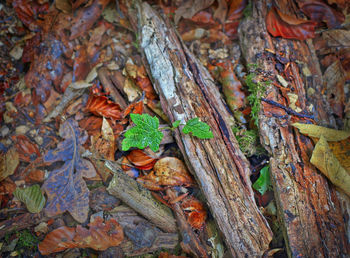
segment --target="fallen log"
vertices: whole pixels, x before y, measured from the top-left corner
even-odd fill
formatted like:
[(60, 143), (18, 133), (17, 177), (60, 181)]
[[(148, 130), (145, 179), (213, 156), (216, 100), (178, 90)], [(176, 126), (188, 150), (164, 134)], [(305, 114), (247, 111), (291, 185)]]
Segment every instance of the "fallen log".
[[(175, 129), (175, 139), (184, 157), (189, 170), (194, 174), (206, 198), (212, 213), (218, 225), (224, 236), (228, 248), (234, 257), (251, 257), (262, 256), (267, 249), (272, 238), (272, 234), (267, 222), (257, 207), (253, 197), (253, 192), (251, 187), (249, 163), (240, 150), (229, 124), (230, 115), (213, 80), (208, 72), (190, 52), (183, 43), (168, 20), (164, 19), (147, 4), (135, 0), (129, 9), (129, 16), (132, 22), (138, 29), (141, 40), (141, 47), (148, 64), (148, 68), (156, 90), (159, 95), (163, 109), (172, 122), (179, 119), (183, 124), (190, 119), (196, 117), (210, 125), (214, 138), (210, 140), (200, 140), (187, 135), (181, 134), (179, 129)], [(134, 13), (132, 7), (136, 7), (138, 11)], [(138, 17), (138, 26), (136, 21), (132, 17)]]
[[(293, 121), (300, 121), (299, 116), (289, 116), (285, 110), (279, 109), (278, 105), (270, 107), (275, 103), (287, 106), (291, 103), (290, 97), (294, 94), (298, 98), (297, 106), (305, 112), (311, 103), (316, 107), (315, 119), (321, 124), (331, 126), (334, 120), (327, 110), (327, 104), (321, 97), (322, 76), (313, 46), (312, 41), (289, 40), (271, 37), (266, 30), (265, 19), (271, 1), (253, 1), (253, 13), (241, 23), (239, 30), (239, 38), (243, 56), (247, 64), (255, 64), (260, 68), (256, 75), (275, 82), (267, 87), (259, 116), (260, 138), (261, 142), (271, 155), (271, 175), (279, 216), (282, 221), (287, 252), (290, 257), (344, 257), (349, 255), (349, 246), (346, 238), (343, 218), (338, 198), (334, 189), (309, 161), (313, 149), (313, 145), (309, 138), (299, 134), (297, 130), (291, 126)], [(287, 5), (285, 1), (280, 1), (282, 12), (289, 14), (298, 9), (293, 4)], [(282, 73), (275, 68), (277, 63), (281, 64), (278, 59), (278, 53), (283, 53)], [(284, 77), (288, 83), (288, 87), (278, 86), (278, 75)], [(307, 88), (313, 88), (315, 93), (310, 101), (306, 97)], [(302, 72), (305, 67), (311, 72), (311, 76)], [(271, 57), (271, 53), (275, 53), (275, 58)]]

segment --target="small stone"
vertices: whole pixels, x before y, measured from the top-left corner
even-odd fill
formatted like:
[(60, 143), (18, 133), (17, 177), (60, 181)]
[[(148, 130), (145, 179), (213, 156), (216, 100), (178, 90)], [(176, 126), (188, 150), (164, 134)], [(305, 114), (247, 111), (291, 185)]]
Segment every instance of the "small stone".
[(1, 126), (0, 133), (1, 137), (5, 137), (9, 132), (10, 131), (8, 127), (7, 126), (3, 126), (2, 128)]
[(28, 126), (24, 125), (19, 125), (21, 126), (16, 127), (16, 135), (23, 135), (27, 133), (30, 129)]
[(10, 51), (9, 55), (15, 59), (15, 60), (19, 60), (22, 56), (23, 52), (23, 47), (19, 45), (17, 45)]
[(37, 135), (34, 139), (35, 141), (39, 146), (43, 144), (43, 137), (42, 137), (38, 135), (38, 137)]

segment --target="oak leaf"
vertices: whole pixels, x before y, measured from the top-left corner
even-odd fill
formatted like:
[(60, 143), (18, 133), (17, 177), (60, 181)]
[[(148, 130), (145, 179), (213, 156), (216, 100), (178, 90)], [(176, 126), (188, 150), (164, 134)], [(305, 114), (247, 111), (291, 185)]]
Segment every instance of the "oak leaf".
[(71, 119), (69, 119), (62, 124), (59, 131), (60, 136), (65, 140), (58, 144), (56, 149), (48, 151), (43, 158), (44, 162), (51, 163), (59, 161), (63, 161), (64, 163), (61, 167), (54, 170), (50, 173), (48, 178), (45, 182), (42, 187), (46, 193), (48, 198), (47, 204), (45, 210), (46, 214), (51, 217), (67, 211), (72, 215), (74, 219), (81, 223), (85, 221), (87, 218), (89, 207), (89, 192), (85, 182), (82, 178), (84, 174), (88, 174), (86, 170), (93, 169), (93, 165), (88, 161), (80, 157), (82, 150), (81, 146), (87, 139), (87, 134), (79, 129), (77, 122)]

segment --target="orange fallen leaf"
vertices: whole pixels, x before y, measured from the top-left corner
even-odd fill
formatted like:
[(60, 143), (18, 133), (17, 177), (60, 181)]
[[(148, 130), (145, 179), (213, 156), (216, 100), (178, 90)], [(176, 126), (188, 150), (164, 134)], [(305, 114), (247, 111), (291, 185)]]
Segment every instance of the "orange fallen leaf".
[(85, 110), (92, 113), (96, 115), (103, 116), (107, 118), (111, 118), (117, 120), (119, 120), (123, 118), (123, 113), (119, 105), (109, 100), (104, 96), (99, 96), (91, 94), (87, 102)]
[(119, 224), (114, 218), (110, 219), (104, 223), (102, 217), (96, 217), (93, 221), (88, 224), (89, 230), (79, 225), (75, 228), (63, 226), (50, 232), (40, 244), (39, 242), (39, 250), (42, 255), (47, 255), (53, 253), (62, 251), (66, 249), (73, 248), (92, 248), (101, 251), (106, 249), (112, 246), (118, 246), (122, 241), (124, 237), (122, 228)]
[(141, 150), (137, 149), (132, 151), (125, 157), (136, 167), (136, 168), (146, 170), (152, 169), (154, 165), (157, 160), (154, 158), (149, 156)]
[(207, 213), (202, 203), (194, 197), (190, 196), (188, 197), (182, 201), (181, 206), (187, 213), (187, 218), (188, 222), (193, 228), (200, 229), (202, 228), (205, 222), (207, 215)]

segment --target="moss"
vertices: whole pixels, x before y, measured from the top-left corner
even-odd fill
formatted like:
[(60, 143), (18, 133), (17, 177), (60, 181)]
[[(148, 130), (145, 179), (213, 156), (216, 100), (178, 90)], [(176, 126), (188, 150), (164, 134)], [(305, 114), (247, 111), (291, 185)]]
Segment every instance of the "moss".
[(36, 248), (39, 241), (37, 237), (31, 233), (30, 232), (28, 229), (26, 229), (16, 233), (16, 235), (19, 239), (17, 243), (18, 250), (23, 248), (26, 249)]
[(270, 83), (269, 81), (263, 82), (256, 79), (257, 75), (253, 72), (250, 72), (246, 77), (245, 81), (248, 88), (249, 93), (250, 93), (247, 99), (249, 102), (251, 106), (251, 117), (254, 122), (254, 123), (258, 128), (258, 117), (260, 109), (260, 103), (262, 95), (265, 92), (266, 88)]

